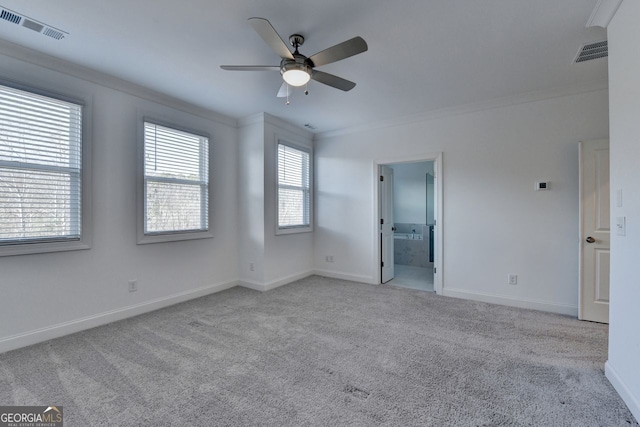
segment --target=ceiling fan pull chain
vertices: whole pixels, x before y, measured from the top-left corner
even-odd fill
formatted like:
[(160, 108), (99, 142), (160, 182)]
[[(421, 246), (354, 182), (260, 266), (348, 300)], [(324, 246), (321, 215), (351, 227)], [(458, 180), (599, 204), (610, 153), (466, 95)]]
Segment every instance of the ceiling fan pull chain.
[(305, 85), (305, 89), (304, 94), (307, 95), (309, 94), (308, 89), (308, 81)]
[(287, 89), (287, 94), (286, 101), (285, 105), (290, 105), (289, 96), (289, 86), (288, 84), (286, 85)]

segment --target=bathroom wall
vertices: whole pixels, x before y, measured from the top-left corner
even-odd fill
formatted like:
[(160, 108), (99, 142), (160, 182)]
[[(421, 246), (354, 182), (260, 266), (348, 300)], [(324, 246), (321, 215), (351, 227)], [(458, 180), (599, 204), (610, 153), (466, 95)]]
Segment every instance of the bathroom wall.
[[(433, 175), (433, 162), (420, 162), (416, 163), (404, 163), (389, 165), (394, 171), (394, 223), (412, 223), (417, 225), (426, 224), (427, 218), (427, 206), (425, 202), (427, 193), (426, 174), (429, 173)], [(431, 213), (433, 218), (433, 209)]]

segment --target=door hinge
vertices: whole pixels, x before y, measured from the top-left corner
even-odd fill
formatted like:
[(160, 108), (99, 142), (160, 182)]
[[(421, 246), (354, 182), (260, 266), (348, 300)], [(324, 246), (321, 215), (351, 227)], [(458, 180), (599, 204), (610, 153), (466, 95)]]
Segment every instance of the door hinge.
[(434, 267), (434, 276), (437, 272), (437, 268)]
[(380, 220), (380, 224), (383, 225), (384, 225), (384, 219), (381, 218)]
[(384, 267), (384, 262), (381, 262), (381, 267)]
[(384, 176), (380, 176), (380, 180), (381, 182), (384, 181)]

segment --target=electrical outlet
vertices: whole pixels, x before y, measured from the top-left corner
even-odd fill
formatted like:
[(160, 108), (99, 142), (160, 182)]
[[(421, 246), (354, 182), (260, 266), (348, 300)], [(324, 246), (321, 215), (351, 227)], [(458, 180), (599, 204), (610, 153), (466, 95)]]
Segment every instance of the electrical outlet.
[(255, 268), (254, 263), (249, 263), (249, 270), (251, 271), (255, 271)]
[(333, 257), (332, 255), (328, 255), (325, 257), (325, 261), (329, 263), (333, 263), (334, 262)]
[(508, 284), (511, 285), (517, 285), (517, 275), (513, 274), (509, 274), (508, 277)]
[(130, 280), (128, 283), (128, 288), (129, 292), (136, 292), (138, 288), (137, 287), (137, 280)]

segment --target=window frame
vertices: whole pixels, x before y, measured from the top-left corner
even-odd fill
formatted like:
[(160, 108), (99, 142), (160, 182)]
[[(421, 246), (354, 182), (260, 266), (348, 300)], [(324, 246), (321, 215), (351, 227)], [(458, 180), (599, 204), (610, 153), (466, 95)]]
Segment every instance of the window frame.
[(80, 223), (80, 237), (76, 239), (69, 239), (58, 237), (46, 238), (33, 242), (0, 244), (0, 257), (56, 252), (83, 250), (89, 250), (92, 245), (92, 161), (92, 142), (91, 137), (92, 97), (83, 97), (61, 94), (47, 89), (0, 78), (0, 85), (29, 93), (81, 106), (81, 118), (82, 128), (80, 145), (81, 159), (80, 171), (79, 175), (81, 200), (80, 205), (81, 212)]
[[(313, 151), (311, 147), (279, 138), (276, 138), (275, 151), (275, 235), (283, 235), (313, 232), (314, 224), (314, 180), (313, 157)], [(281, 227), (279, 219), (280, 190), (279, 177), (279, 146), (282, 145), (288, 147), (307, 153), (309, 156), (309, 204), (308, 208), (309, 216), (309, 225), (287, 226)]]
[[(147, 244), (191, 240), (205, 239), (214, 237), (212, 230), (212, 166), (212, 138), (208, 133), (196, 130), (164, 120), (158, 119), (152, 116), (143, 115), (139, 115), (138, 120), (137, 181), (137, 245)], [(145, 123), (148, 123), (161, 126), (183, 132), (189, 133), (196, 136), (207, 138), (208, 142), (208, 148), (207, 167), (208, 171), (207, 194), (207, 230), (156, 232), (149, 234), (145, 233), (146, 211), (145, 170)]]

